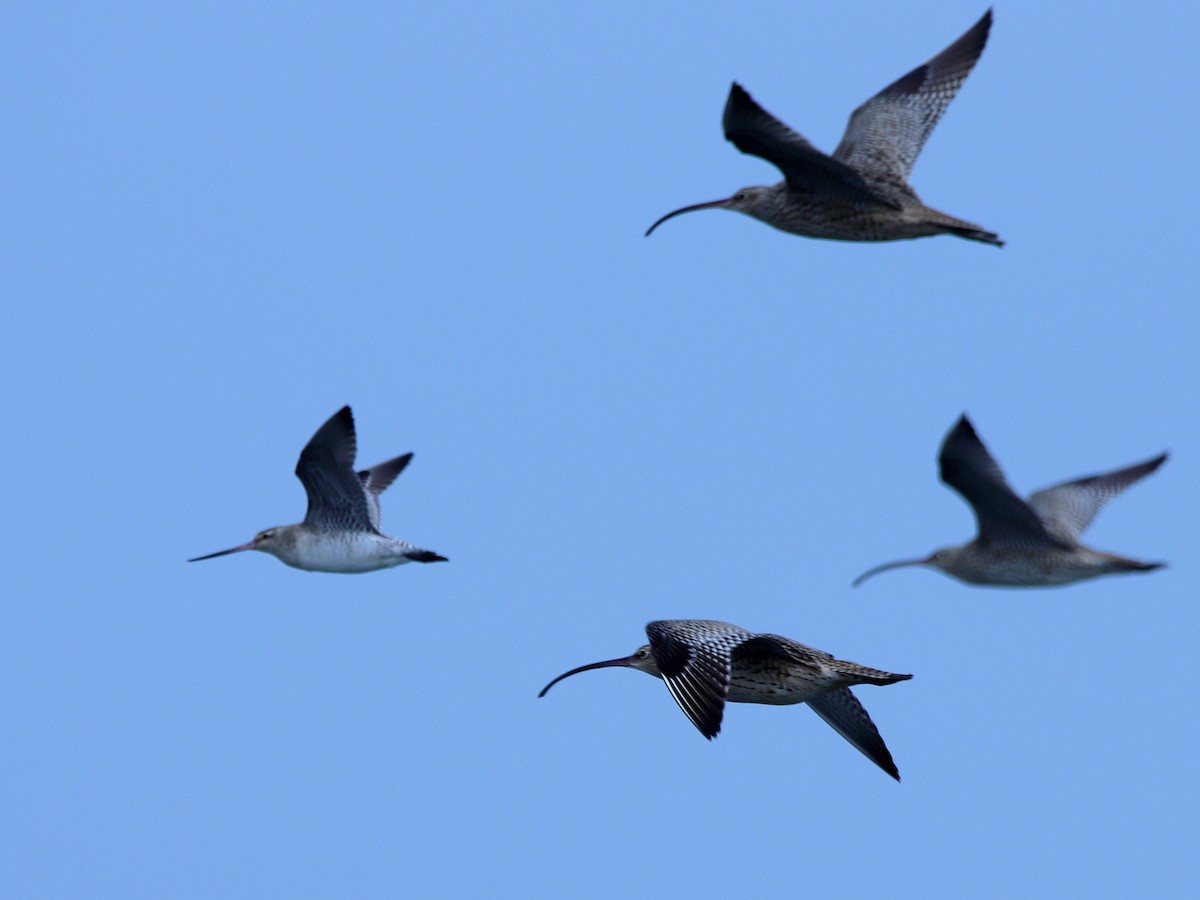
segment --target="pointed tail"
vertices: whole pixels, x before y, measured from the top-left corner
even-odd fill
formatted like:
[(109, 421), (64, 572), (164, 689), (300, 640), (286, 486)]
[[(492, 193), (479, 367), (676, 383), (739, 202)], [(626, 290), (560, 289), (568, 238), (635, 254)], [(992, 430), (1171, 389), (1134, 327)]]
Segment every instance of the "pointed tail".
[(1006, 243), (993, 233), (965, 223), (961, 225), (942, 225), (945, 232), (962, 238), (990, 244), (1001, 248)]
[(855, 683), (878, 685), (889, 685), (902, 681), (911, 680), (913, 676), (909, 674), (897, 674), (856, 665), (854, 669), (844, 673), (855, 679)]
[(997, 234), (988, 231), (975, 224), (944, 213), (926, 206), (924, 210), (925, 214), (925, 222), (939, 232), (953, 235), (966, 239), (990, 244), (999, 247), (1003, 247), (1005, 242), (999, 238)]
[(413, 550), (403, 554), (410, 560), (423, 563), (431, 563), (441, 561), (448, 561), (448, 558), (426, 550)]
[(1122, 559), (1119, 564), (1121, 571), (1142, 572), (1147, 572), (1167, 567), (1167, 563), (1157, 562), (1149, 563), (1126, 559)]

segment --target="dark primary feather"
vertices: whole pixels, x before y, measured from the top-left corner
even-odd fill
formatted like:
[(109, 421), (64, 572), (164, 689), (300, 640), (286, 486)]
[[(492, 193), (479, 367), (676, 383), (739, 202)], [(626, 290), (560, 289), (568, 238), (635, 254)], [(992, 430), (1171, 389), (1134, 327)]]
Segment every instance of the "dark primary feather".
[(407, 467), (413, 456), (411, 452), (357, 473), (364, 487), (369, 492), (376, 495), (383, 493), (394, 481), (397, 476)]
[(378, 529), (372, 524), (371, 509), (363, 483), (353, 468), (356, 451), (355, 429), (350, 407), (346, 405), (319, 429), (300, 454), (295, 473), (304, 486), (308, 497), (308, 508), (303, 524), (327, 530), (373, 531)]
[(942, 481), (962, 495), (975, 511), (981, 541), (992, 544), (1024, 546), (1061, 543), (1048, 533), (1035, 512), (1009, 486), (999, 466), (984, 446), (967, 417), (963, 415), (944, 441), (939, 456), (940, 476)]
[(319, 447), (330, 453), (336, 465), (346, 468), (353, 468), (357, 452), (355, 424), (350, 406), (346, 405), (327, 420), (314, 434), (306, 446), (305, 451)]
[(886, 772), (899, 782), (900, 778), (897, 766), (872, 720), (862, 705), (847, 687), (822, 694), (807, 701), (808, 705), (828, 724), (854, 746)]
[(912, 168), (926, 141), (977, 61), (986, 43), (992, 21), (991, 9), (960, 38), (928, 62), (916, 68), (881, 91), (854, 111), (841, 142), (833, 154), (834, 159), (873, 177), (906, 186)]
[(688, 717), (706, 738), (711, 739), (719, 733), (730, 679), (730, 649), (751, 633), (725, 623), (702, 620), (651, 621), (646, 628), (653, 656), (669, 692)]
[(867, 185), (860, 175), (851, 168), (817, 149), (803, 137), (759, 106), (739, 84), (733, 83), (723, 115), (723, 126), (726, 137), (743, 152), (761, 157), (778, 167), (784, 175), (790, 190), (801, 193), (815, 193), (865, 205), (877, 205), (883, 202)]
[(1104, 505), (1131, 485), (1153, 472), (1168, 458), (1164, 453), (1153, 459), (1121, 469), (1070, 481), (1041, 490), (1030, 496), (1029, 504), (1050, 533), (1061, 540), (1074, 542), (1087, 528)]

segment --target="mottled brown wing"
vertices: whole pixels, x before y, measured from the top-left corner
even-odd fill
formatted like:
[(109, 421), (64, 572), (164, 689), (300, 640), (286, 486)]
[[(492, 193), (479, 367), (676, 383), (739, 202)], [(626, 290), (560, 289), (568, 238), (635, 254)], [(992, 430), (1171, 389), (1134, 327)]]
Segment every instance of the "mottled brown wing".
[(833, 154), (834, 159), (879, 179), (906, 186), (912, 168), (926, 141), (977, 61), (986, 43), (992, 20), (991, 9), (960, 38), (928, 62), (916, 68), (881, 91), (854, 111), (841, 142)]
[(1106, 503), (1128, 487), (1156, 470), (1168, 458), (1165, 453), (1148, 461), (1111, 472), (1074, 480), (1038, 491), (1030, 497), (1029, 504), (1049, 532), (1062, 541), (1075, 542)]
[(377, 531), (381, 529), (381, 512), (378, 498), (392, 483), (411, 461), (413, 454), (409, 453), (357, 473), (364, 490), (371, 524)]

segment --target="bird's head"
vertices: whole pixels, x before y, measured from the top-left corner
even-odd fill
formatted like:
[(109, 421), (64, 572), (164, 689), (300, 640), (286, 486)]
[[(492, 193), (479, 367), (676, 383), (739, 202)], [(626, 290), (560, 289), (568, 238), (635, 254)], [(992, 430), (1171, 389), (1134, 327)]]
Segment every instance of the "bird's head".
[(882, 564), (872, 568), (860, 575), (852, 584), (856, 587), (869, 578), (882, 572), (901, 567), (924, 566), (935, 568), (949, 573), (963, 547), (946, 547), (936, 550), (926, 557), (894, 561)]
[(641, 647), (628, 657), (621, 658), (584, 665), (571, 670), (557, 677), (544, 687), (538, 696), (542, 697), (558, 682), (573, 675), (589, 670), (606, 667), (624, 667), (636, 669), (659, 678), (663, 677), (652, 653), (650, 645), (646, 644)]
[(759, 186), (751, 186), (742, 188), (736, 192), (728, 200), (724, 201), (726, 209), (746, 214), (759, 219), (768, 219), (778, 209), (781, 195), (777, 187)]
[(221, 551), (188, 560), (189, 562), (206, 560), (243, 551), (256, 550), (276, 555), (281, 545), (280, 536), (284, 530), (279, 526), (261, 531), (248, 543)]
[(730, 198), (687, 206), (668, 213), (655, 222), (646, 232), (647, 237), (666, 220), (685, 213), (707, 209), (725, 209), (746, 214), (761, 219), (769, 219), (778, 208), (783, 196), (778, 187), (752, 186), (740, 189)]

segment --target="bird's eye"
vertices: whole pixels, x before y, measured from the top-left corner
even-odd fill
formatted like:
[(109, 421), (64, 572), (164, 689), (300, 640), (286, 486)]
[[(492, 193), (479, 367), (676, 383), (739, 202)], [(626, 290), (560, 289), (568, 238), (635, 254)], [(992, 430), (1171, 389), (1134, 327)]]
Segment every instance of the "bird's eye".
[(259, 540), (269, 540), (273, 538), (275, 533), (273, 530), (266, 530), (268, 531), (261, 532), (258, 537)]

